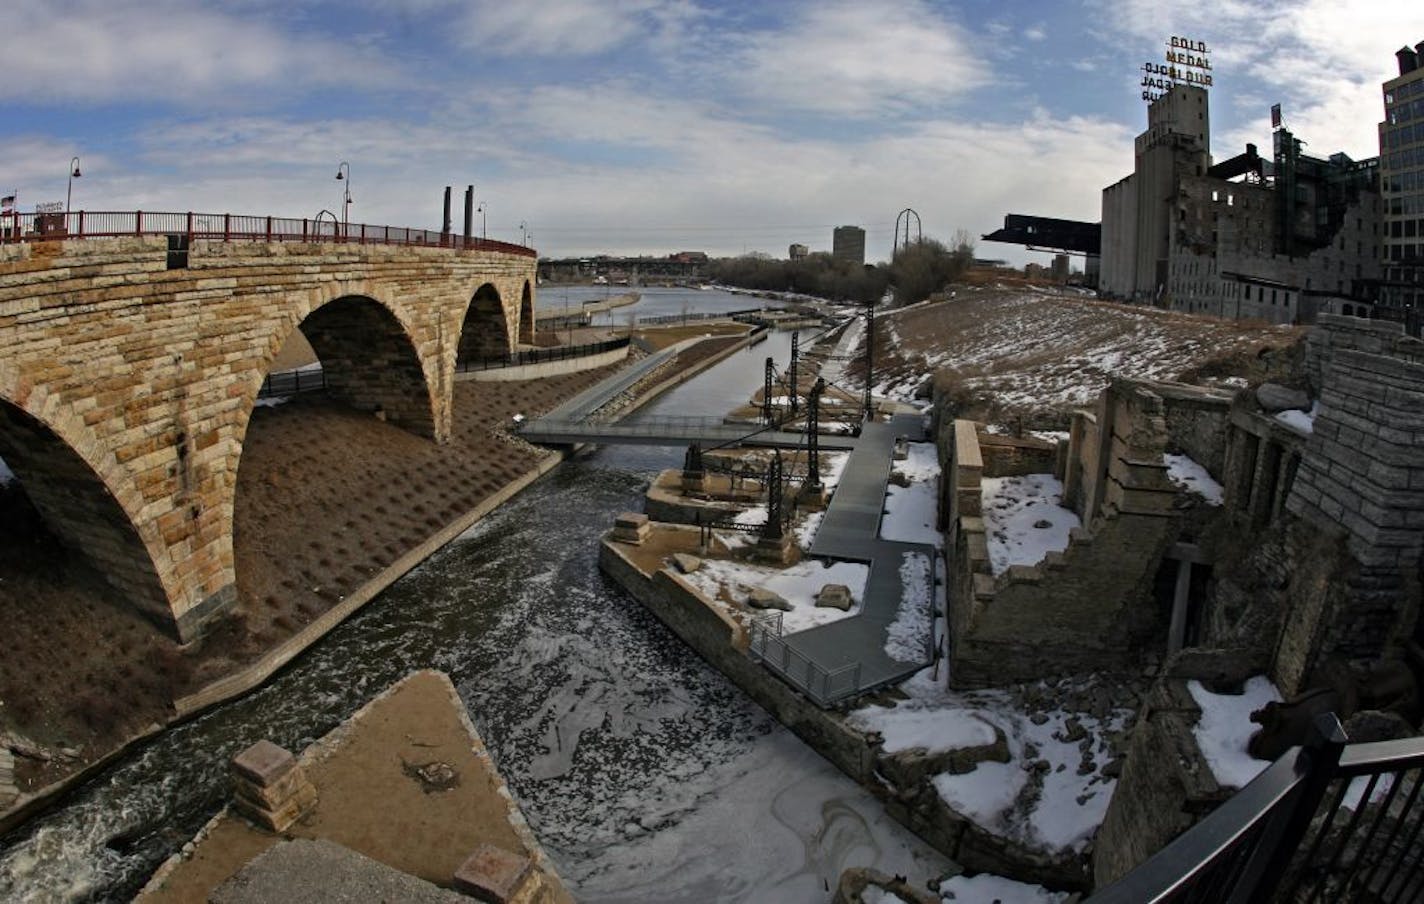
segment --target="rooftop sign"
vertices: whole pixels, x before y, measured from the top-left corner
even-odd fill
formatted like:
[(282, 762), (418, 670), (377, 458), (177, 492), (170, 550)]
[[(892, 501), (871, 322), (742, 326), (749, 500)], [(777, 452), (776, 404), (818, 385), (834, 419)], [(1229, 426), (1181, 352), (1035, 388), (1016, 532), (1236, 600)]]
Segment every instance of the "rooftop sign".
[(1144, 73), (1141, 83), (1141, 99), (1149, 103), (1154, 102), (1173, 87), (1179, 84), (1197, 85), (1208, 89), (1213, 83), (1208, 47), (1204, 42), (1174, 35), (1168, 40), (1164, 63), (1146, 62), (1142, 68)]

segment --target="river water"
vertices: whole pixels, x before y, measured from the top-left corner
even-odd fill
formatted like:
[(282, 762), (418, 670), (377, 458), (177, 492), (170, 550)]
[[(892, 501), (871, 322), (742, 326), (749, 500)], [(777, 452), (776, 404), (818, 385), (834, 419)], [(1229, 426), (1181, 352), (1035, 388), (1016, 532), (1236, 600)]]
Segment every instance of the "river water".
[[(533, 828), (580, 901), (827, 901), (844, 866), (868, 865), (922, 879), (937, 873), (944, 860), (882, 814), (879, 804), (769, 717), (597, 570), (597, 540), (618, 511), (639, 507), (641, 494), (656, 471), (681, 463), (681, 450), (611, 446), (565, 464), (389, 588), (259, 690), (156, 737), (68, 795), (56, 808), (0, 842), (0, 901), (125, 900), (221, 806), (227, 794), (227, 761), (260, 737), (300, 751), (411, 670), (432, 667), (450, 674)], [(774, 333), (766, 343), (735, 355), (662, 399), (647, 412), (714, 413), (743, 402), (762, 377), (761, 361), (769, 355), (785, 363), (790, 335)]]

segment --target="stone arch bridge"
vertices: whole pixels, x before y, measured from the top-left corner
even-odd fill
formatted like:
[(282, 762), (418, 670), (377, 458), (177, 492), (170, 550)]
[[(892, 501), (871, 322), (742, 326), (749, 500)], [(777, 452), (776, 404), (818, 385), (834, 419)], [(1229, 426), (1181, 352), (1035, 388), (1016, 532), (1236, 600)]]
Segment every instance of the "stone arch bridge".
[(491, 242), (465, 248), (323, 242), (194, 240), (176, 257), (166, 236), (39, 240), (0, 245), (0, 452), (49, 526), (70, 546), (84, 552), (119, 592), (183, 642), (236, 602), (233, 539), (234, 496), (244, 440), (259, 388), (280, 348), (300, 329), (320, 357), (331, 395), (439, 443), (449, 436), (457, 361), (472, 356), (503, 353), (533, 340), (535, 257), (531, 249)]

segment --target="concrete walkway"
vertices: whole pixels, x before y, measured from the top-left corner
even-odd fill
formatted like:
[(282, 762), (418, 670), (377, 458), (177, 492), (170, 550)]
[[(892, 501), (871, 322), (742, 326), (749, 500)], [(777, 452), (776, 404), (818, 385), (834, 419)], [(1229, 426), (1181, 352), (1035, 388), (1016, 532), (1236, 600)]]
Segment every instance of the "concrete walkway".
[[(869, 562), (870, 570), (860, 614), (783, 637), (783, 644), (828, 673), (859, 663), (859, 672), (854, 685), (835, 685), (820, 695), (827, 704), (907, 677), (929, 662), (928, 651), (912, 663), (893, 659), (884, 651), (888, 627), (896, 619), (905, 590), (899, 573), (906, 554), (926, 555), (933, 567), (936, 551), (932, 546), (883, 540), (878, 536), (886, 488), (892, 468), (894, 443), (898, 435), (915, 442), (924, 439), (922, 415), (895, 415), (890, 421), (864, 424), (861, 437), (849, 459), (808, 554), (815, 557)], [(803, 683), (767, 661), (768, 665), (798, 685)]]
[[(860, 437), (847, 444), (848, 438), (822, 438), (821, 446), (853, 449), (809, 552), (812, 557), (868, 562), (871, 567), (859, 615), (769, 641), (761, 658), (765, 665), (823, 705), (902, 679), (928, 663), (928, 653), (909, 664), (892, 658), (884, 652), (888, 626), (895, 621), (905, 591), (899, 574), (906, 553), (919, 553), (934, 561), (935, 549), (931, 546), (880, 540), (879, 531), (896, 438), (903, 435), (912, 441), (924, 440), (923, 416), (917, 414), (899, 414), (888, 420), (864, 424)], [(541, 420), (549, 424), (581, 421), (680, 350), (701, 340), (695, 337), (656, 353), (553, 410)], [(615, 437), (611, 432), (596, 441), (607, 442), (631, 441), (633, 437)], [(825, 678), (841, 669), (847, 669), (838, 682)], [(790, 661), (778, 646), (783, 646), (797, 658)], [(857, 663), (860, 667), (853, 683), (848, 681)]]

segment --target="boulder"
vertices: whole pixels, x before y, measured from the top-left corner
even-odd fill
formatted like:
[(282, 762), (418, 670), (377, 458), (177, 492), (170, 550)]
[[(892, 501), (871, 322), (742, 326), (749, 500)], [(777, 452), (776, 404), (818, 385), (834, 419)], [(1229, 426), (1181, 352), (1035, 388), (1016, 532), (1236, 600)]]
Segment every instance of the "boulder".
[(1256, 400), (1263, 410), (1269, 413), (1274, 413), (1290, 410), (1309, 410), (1311, 403), (1308, 394), (1301, 390), (1295, 390), (1273, 383), (1263, 383), (1256, 389)]
[(793, 607), (789, 602), (779, 595), (764, 588), (758, 587), (750, 590), (747, 596), (747, 605), (757, 609), (774, 609), (784, 611), (791, 611)]
[(1343, 722), (1342, 726), (1351, 743), (1359, 743), (1395, 740), (1410, 737), (1415, 733), (1408, 721), (1397, 713), (1379, 710), (1364, 710), (1355, 713)]
[(816, 607), (833, 608), (843, 611), (849, 611), (854, 602), (850, 589), (845, 584), (825, 584), (816, 595)]
[(678, 571), (685, 574), (697, 571), (702, 565), (702, 560), (695, 556), (685, 553), (674, 553), (672, 557), (673, 563)]

